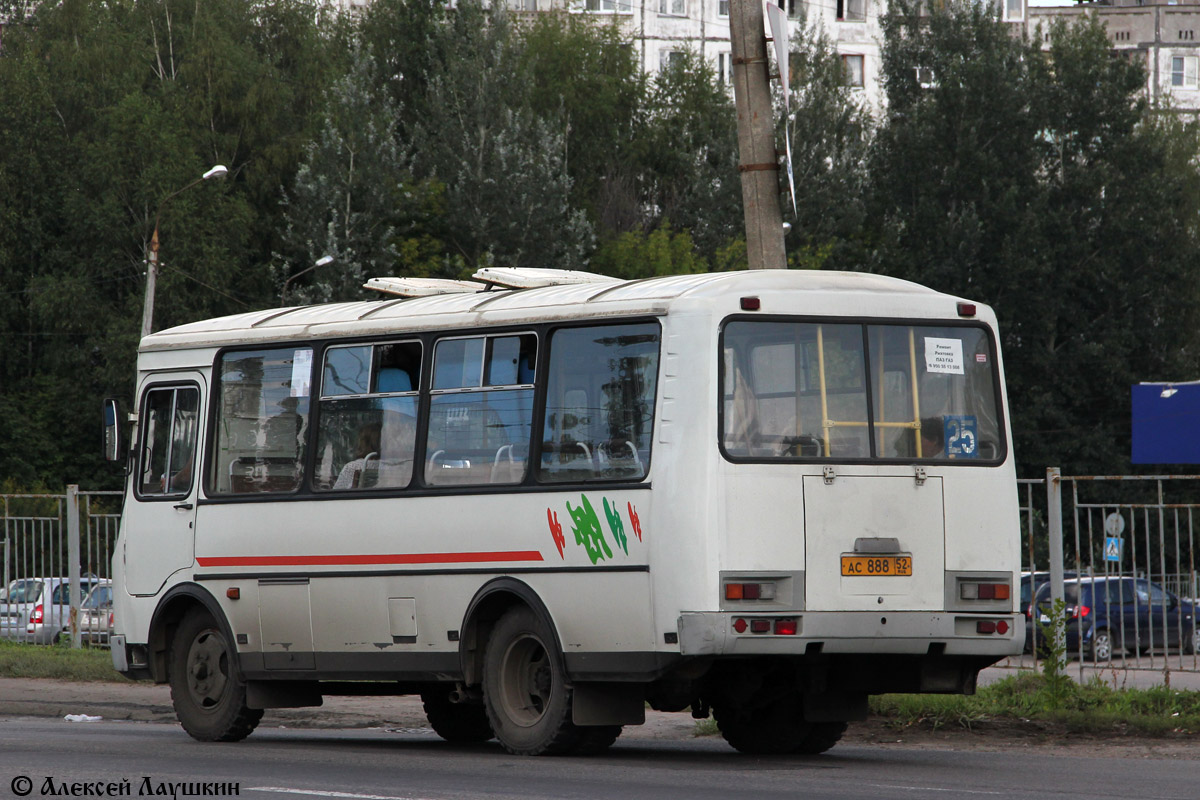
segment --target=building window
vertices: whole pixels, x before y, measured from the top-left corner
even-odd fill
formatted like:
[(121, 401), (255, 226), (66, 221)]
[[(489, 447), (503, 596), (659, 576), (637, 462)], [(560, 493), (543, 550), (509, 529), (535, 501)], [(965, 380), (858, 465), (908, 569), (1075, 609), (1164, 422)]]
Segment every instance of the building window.
[(845, 21), (865, 21), (866, 13), (866, 0), (837, 0), (836, 12), (838, 20)]
[(732, 62), (732, 57), (731, 53), (719, 53), (717, 57), (717, 74), (718, 82), (724, 86), (731, 86), (733, 81)]
[(589, 12), (612, 13), (628, 13), (632, 10), (627, 0), (584, 0), (584, 9)]
[(1004, 0), (1004, 20), (1014, 22), (1024, 20), (1024, 15), (1023, 0)]
[(936, 87), (936, 80), (933, 68), (923, 67), (914, 67), (917, 82), (920, 87), (926, 89)]
[(686, 16), (686, 0), (660, 0), (660, 5), (659, 12), (661, 15), (674, 16)]
[(664, 50), (660, 52), (660, 57), (659, 72), (665, 71), (682, 63), (684, 53), (680, 51), (670, 50)]
[(728, 18), (730, 14), (730, 5), (729, 7), (730, 0), (718, 0), (717, 8), (718, 10), (718, 17), (723, 18)]
[(1192, 56), (1176, 56), (1172, 58), (1171, 82), (1172, 86), (1184, 88), (1197, 88), (1197, 75), (1198, 57)]
[(842, 55), (843, 68), (845, 85), (853, 87), (864, 87), (864, 55)]

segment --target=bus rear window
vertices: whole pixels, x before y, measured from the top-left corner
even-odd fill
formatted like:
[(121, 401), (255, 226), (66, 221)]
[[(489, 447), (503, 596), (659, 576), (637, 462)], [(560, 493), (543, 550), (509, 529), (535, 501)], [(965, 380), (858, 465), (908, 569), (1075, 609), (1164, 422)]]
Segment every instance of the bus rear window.
[(723, 339), (723, 398), (722, 443), (727, 454), (733, 458), (774, 459), (998, 460), (1003, 456), (991, 342), (983, 327), (805, 322), (735, 321), (725, 327)]

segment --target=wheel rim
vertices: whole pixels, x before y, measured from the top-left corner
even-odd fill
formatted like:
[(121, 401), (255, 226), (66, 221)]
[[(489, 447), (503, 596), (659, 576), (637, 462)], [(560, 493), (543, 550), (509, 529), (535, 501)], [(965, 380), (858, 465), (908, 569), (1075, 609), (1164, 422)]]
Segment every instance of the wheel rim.
[(223, 698), (228, 681), (228, 658), (224, 640), (217, 631), (207, 630), (199, 633), (193, 641), (189, 649), (186, 666), (187, 688), (192, 699), (197, 706), (203, 709), (211, 709), (219, 705)]
[(547, 650), (539, 638), (530, 633), (514, 640), (505, 651), (501, 664), (500, 675), (500, 702), (507, 718), (519, 726), (529, 727), (538, 723), (545, 715), (553, 689), (553, 670)]
[(1111, 644), (1109, 635), (1106, 633), (1101, 633), (1096, 636), (1094, 643), (1094, 649), (1096, 660), (1108, 660), (1111, 655)]

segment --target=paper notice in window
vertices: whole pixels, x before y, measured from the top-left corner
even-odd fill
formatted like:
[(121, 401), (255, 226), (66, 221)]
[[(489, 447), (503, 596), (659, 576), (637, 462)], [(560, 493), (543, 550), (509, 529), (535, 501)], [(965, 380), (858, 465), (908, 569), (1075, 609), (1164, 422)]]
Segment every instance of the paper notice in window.
[(925, 356), (927, 373), (955, 374), (964, 374), (964, 364), (962, 340), (956, 339), (925, 337)]
[(307, 397), (310, 393), (311, 376), (313, 359), (313, 351), (309, 349), (294, 350), (293, 358), (292, 375), (290, 393), (291, 397)]

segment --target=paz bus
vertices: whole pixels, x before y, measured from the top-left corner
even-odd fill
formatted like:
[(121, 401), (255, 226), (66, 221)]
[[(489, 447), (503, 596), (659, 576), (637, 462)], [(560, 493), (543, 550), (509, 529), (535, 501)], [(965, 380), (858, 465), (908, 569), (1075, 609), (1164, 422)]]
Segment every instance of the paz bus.
[(745, 753), (819, 753), (835, 745), (850, 722), (866, 717), (868, 695), (887, 692), (973, 693), (979, 670), (1022, 648), (1025, 620), (1014, 608), (1019, 575), (1018, 498), (995, 315), (987, 306), (885, 276), (820, 271), (752, 271), (622, 280), (573, 271), (490, 268), (468, 281), (373, 278), (377, 300), (258, 311), (184, 325), (146, 336), (139, 347), (134, 433), (123, 449), (115, 403), (107, 408), (109, 455), (127, 462), (127, 495), (114, 562), (113, 665), (128, 677), (169, 683), (179, 722), (196, 740), (233, 741), (249, 735), (267, 708), (313, 706), (332, 695), (420, 695), (432, 729), (451, 743), (496, 740), (511, 753), (529, 755), (603, 750), (650, 709), (713, 717), (728, 744)]

